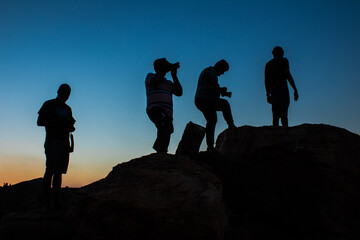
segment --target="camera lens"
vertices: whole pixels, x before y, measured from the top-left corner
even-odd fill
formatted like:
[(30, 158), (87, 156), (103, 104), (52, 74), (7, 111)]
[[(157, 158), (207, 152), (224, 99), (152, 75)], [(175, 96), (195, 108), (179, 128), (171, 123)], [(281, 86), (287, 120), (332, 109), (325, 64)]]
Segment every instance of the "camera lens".
[(179, 62), (175, 62), (177, 63), (172, 64), (172, 67), (175, 69), (179, 68), (180, 66)]

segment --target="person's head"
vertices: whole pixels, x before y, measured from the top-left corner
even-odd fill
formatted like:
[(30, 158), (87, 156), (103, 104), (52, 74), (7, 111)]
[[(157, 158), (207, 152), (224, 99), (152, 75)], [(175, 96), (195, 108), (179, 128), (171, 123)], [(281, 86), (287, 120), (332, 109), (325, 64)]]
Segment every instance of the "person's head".
[(57, 92), (58, 96), (57, 97), (58, 101), (59, 99), (60, 101), (65, 103), (68, 99), (70, 95), (71, 91), (71, 89), (69, 85), (67, 84), (61, 84)]
[(223, 59), (219, 61), (214, 65), (215, 70), (216, 68), (217, 74), (218, 76), (222, 75), (225, 72), (229, 70), (229, 64)]
[(155, 72), (160, 75), (161, 75), (165, 76), (167, 72), (169, 72), (171, 68), (171, 64), (165, 59), (167, 58), (159, 58), (161, 59), (156, 59), (153, 64)]
[(274, 58), (279, 59), (277, 58), (282, 58), (284, 56), (284, 52), (282, 48), (279, 46), (275, 46), (272, 52)]

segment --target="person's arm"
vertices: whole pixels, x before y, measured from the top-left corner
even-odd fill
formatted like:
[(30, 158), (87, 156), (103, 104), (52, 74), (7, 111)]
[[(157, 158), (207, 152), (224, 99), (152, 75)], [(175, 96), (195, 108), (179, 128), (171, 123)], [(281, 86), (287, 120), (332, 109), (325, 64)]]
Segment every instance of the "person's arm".
[(265, 69), (265, 86), (266, 92), (267, 102), (270, 103), (271, 103), (271, 96), (270, 77), (268, 64), (266, 64)]
[(49, 106), (48, 108), (48, 104), (46, 101), (41, 108), (38, 113), (39, 115), (37, 121), (37, 125), (40, 126), (48, 126), (51, 121), (49, 118), (48, 110)]
[(220, 86), (218, 82), (218, 77), (215, 68), (208, 68), (204, 70), (204, 82), (207, 86), (208, 91), (213, 92), (217, 92), (217, 93), (220, 97), (221, 93), (221, 89)]
[(297, 101), (299, 96), (298, 97), (298, 92), (293, 79), (292, 75), (289, 73), (288, 78), (288, 80), (290, 84), (294, 91), (294, 100)]
[(172, 70), (171, 73), (174, 85), (173, 84), (172, 93), (176, 96), (182, 96), (183, 92), (183, 89), (178, 79), (177, 74), (177, 70), (176, 68)]
[(37, 121), (37, 125), (40, 126), (45, 126), (46, 125), (46, 121), (43, 115), (39, 113), (39, 115)]
[(287, 62), (288, 66), (287, 71), (287, 78), (289, 82), (289, 83), (293, 89), (294, 91), (294, 100), (297, 101), (298, 99), (298, 92), (293, 78), (290, 72), (288, 60)]
[(76, 121), (73, 116), (72, 113), (72, 111), (70, 107), (69, 106), (70, 118), (68, 121), (69, 128), (69, 132), (74, 132), (75, 130), (75, 129), (74, 125)]
[(216, 73), (216, 71), (212, 71), (210, 70), (209, 72), (209, 69), (206, 73), (206, 75), (207, 83), (211, 86), (217, 88), (220, 92), (220, 86), (218, 82), (218, 77)]

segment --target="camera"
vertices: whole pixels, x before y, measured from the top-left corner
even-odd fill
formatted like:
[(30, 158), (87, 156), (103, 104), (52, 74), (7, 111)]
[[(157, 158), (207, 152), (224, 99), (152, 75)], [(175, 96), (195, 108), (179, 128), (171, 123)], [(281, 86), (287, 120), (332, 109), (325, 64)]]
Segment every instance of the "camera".
[(170, 62), (169, 67), (169, 71), (172, 71), (178, 69), (180, 67), (180, 63), (178, 62), (171, 64)]
[(227, 97), (231, 98), (232, 94), (232, 92), (227, 92), (223, 94), (223, 97)]
[(220, 93), (222, 97), (227, 97), (231, 98), (232, 94), (232, 92), (228, 92), (226, 87), (222, 87), (221, 89), (220, 87)]

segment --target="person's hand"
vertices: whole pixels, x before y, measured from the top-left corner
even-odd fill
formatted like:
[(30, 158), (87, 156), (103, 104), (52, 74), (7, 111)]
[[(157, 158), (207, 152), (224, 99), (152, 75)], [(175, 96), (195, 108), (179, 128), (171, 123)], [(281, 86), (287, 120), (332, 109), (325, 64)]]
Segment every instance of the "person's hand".
[(272, 102), (272, 100), (271, 95), (267, 95), (267, 101), (270, 105)]
[(299, 96), (298, 97), (298, 92), (296, 90), (294, 93), (294, 100), (297, 101)]
[(178, 61), (177, 63), (171, 64), (170, 69), (171, 69), (170, 72), (171, 70), (171, 75), (176, 75), (177, 74), (177, 70), (180, 66), (180, 64)]
[(221, 96), (225, 96), (226, 92), (227, 92), (227, 88), (226, 87), (222, 87), (221, 86), (220, 91)]
[(69, 126), (69, 132), (74, 132), (76, 130), (74, 126), (72, 125), (73, 126)]
[(177, 68), (174, 68), (171, 70), (171, 74), (172, 76), (177, 75)]

